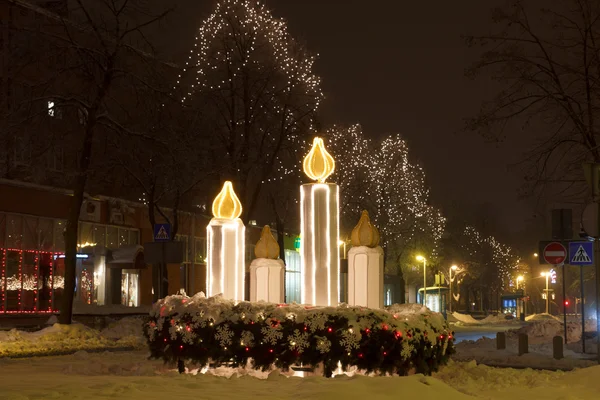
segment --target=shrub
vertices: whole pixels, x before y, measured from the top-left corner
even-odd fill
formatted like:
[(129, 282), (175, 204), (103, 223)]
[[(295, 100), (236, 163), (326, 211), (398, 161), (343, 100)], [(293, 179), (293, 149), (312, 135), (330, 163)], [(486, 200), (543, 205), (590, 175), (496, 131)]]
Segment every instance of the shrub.
[(430, 374), (446, 363), (453, 352), (453, 338), (442, 316), (417, 305), (395, 305), (384, 311), (357, 307), (306, 307), (294, 304), (288, 305), (242, 302), (236, 304), (219, 296), (206, 298), (201, 293), (191, 297), (178, 295), (165, 298), (155, 305), (143, 329), (153, 358), (161, 358), (167, 362), (191, 361), (203, 367), (210, 364), (214, 366), (229, 365), (235, 367), (247, 365), (248, 361), (253, 368), (265, 371), (275, 366), (285, 371), (296, 365), (316, 366), (323, 364), (325, 376), (331, 376), (339, 361), (345, 371), (352, 365), (368, 373), (406, 375), (412, 370), (418, 373)]

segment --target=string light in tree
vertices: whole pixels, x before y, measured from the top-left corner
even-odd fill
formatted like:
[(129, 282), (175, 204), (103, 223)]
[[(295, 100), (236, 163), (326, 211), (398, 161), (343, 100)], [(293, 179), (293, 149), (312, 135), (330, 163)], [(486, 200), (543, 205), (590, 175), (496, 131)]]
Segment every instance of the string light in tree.
[[(408, 145), (400, 135), (392, 135), (382, 141), (381, 145), (376, 149), (373, 166), (371, 167), (376, 210), (375, 217), (375, 224), (380, 227), (383, 245), (388, 251), (394, 248), (404, 249), (408, 246), (414, 246), (417, 238), (421, 238), (421, 251), (426, 250), (430, 253), (432, 259), (436, 256), (440, 240), (444, 231), (446, 221), (439, 210), (430, 205), (430, 194), (425, 179), (425, 174), (420, 165), (410, 162)], [(422, 245), (425, 237), (430, 244), (431, 249), (423, 249)]]
[(492, 236), (484, 237), (478, 230), (471, 226), (466, 226), (463, 233), (466, 239), (463, 245), (465, 251), (465, 255), (469, 258), (468, 262), (479, 266), (484, 271), (491, 273), (492, 280), (490, 284), (497, 287), (502, 290), (511, 284), (521, 260), (511, 247), (502, 243)]
[(246, 183), (248, 175), (257, 174), (260, 183), (274, 182), (299, 173), (296, 164), (287, 160), (291, 157), (297, 159), (303, 150), (301, 144), (312, 127), (314, 116), (323, 98), (319, 78), (312, 71), (316, 59), (292, 38), (284, 21), (274, 17), (259, 0), (219, 0), (211, 15), (204, 20), (198, 32), (194, 46), (190, 51), (185, 67), (179, 76), (175, 90), (181, 94), (181, 103), (192, 106), (194, 101), (202, 102), (204, 109), (214, 109), (213, 128), (215, 146), (221, 146), (225, 151), (223, 159), (227, 169), (239, 176), (238, 181)]

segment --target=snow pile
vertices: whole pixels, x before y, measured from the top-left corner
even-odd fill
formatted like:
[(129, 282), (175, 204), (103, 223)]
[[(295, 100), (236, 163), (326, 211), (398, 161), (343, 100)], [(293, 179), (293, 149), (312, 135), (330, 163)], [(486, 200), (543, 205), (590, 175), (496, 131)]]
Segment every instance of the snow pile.
[(121, 344), (129, 344), (138, 347), (144, 346), (145, 342), (143, 335), (143, 319), (138, 317), (126, 317), (112, 323), (106, 328), (101, 331), (102, 336), (108, 339), (114, 340)]
[[(547, 341), (551, 341), (554, 336), (559, 336), (564, 337), (564, 324), (559, 320), (554, 317), (549, 316), (553, 318), (544, 317), (535, 319), (531, 319), (530, 323), (513, 332), (527, 334), (530, 338), (537, 339), (541, 339)], [(567, 322), (567, 336), (569, 341), (580, 341), (582, 334), (582, 330), (581, 323), (573, 322)], [(596, 332), (596, 325), (594, 320), (585, 320), (585, 326), (586, 332)]]
[(125, 318), (114, 323), (102, 332), (92, 329), (81, 324), (74, 323), (70, 325), (55, 324), (36, 332), (26, 332), (13, 329), (7, 332), (0, 331), (0, 357), (22, 357), (26, 356), (60, 354), (70, 353), (81, 350), (95, 351), (101, 349), (129, 348), (130, 347), (141, 348), (144, 343), (142, 332), (142, 320), (138, 318)]
[(152, 356), (171, 362), (183, 359), (204, 366), (210, 363), (216, 365), (231, 364), (235, 367), (244, 366), (252, 359), (252, 368), (266, 370), (275, 366), (284, 371), (295, 365), (323, 366), (324, 375), (331, 376), (340, 361), (344, 369), (354, 366), (368, 372), (405, 374), (416, 368), (417, 372), (429, 373), (448, 360), (453, 348), (453, 340), (443, 316), (419, 305), (393, 305), (385, 311), (344, 305), (337, 307), (306, 307), (295, 304), (280, 305), (263, 302), (241, 302), (236, 304), (219, 296), (208, 298), (200, 293), (190, 298), (184, 295), (169, 296), (156, 304), (144, 329)]
[(547, 320), (561, 322), (563, 321), (559, 318), (550, 314), (545, 313), (542, 313), (538, 314), (533, 314), (528, 316), (524, 319), (528, 322), (543, 321), (549, 321)]
[(471, 325), (480, 325), (483, 323), (482, 322), (475, 319), (470, 315), (458, 313), (459, 312), (453, 312), (452, 315), (460, 324)]

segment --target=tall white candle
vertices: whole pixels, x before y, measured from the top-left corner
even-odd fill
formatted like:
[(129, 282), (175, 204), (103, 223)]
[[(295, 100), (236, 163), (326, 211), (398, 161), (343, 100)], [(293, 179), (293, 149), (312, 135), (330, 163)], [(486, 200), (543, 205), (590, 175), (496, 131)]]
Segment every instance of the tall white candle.
[(305, 174), (318, 183), (301, 185), (301, 279), (302, 283), (301, 300), (303, 304), (319, 306), (337, 306), (339, 302), (340, 284), (340, 272), (338, 247), (339, 237), (339, 187), (335, 184), (328, 184), (324, 181), (334, 172), (335, 164), (333, 157), (326, 151), (322, 138), (314, 138), (312, 149), (304, 159), (303, 166)]
[(301, 279), (302, 285), (302, 303), (317, 306), (337, 306), (339, 302), (340, 284), (340, 271), (338, 246), (339, 238), (339, 187), (335, 184), (316, 183), (301, 185), (301, 236), (302, 240), (301, 251), (302, 275)]
[(207, 227), (207, 296), (212, 296), (220, 294), (227, 299), (238, 301), (244, 301), (245, 279), (245, 226), (239, 218), (242, 210), (240, 202), (233, 190), (231, 182), (225, 182), (223, 188), (214, 200), (212, 209), (214, 217)]

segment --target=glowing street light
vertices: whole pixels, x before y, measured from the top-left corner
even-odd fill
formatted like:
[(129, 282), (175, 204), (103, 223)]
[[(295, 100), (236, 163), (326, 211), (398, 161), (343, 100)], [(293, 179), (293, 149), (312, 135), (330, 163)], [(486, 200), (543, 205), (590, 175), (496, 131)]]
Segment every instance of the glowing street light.
[(426, 306), (426, 292), (427, 288), (426, 281), (426, 258), (421, 255), (417, 255), (416, 259), (418, 260), (416, 261), (422, 261), (424, 266), (423, 275), (423, 286), (424, 284), (423, 293), (423, 305)]
[(538, 253), (533, 253), (533, 257), (537, 258), (538, 257)]
[(516, 282), (516, 288), (518, 291), (519, 287), (519, 282), (524, 280), (524, 277), (520, 275), (520, 276), (517, 277)]
[(549, 279), (551, 275), (551, 272), (541, 272), (541, 276), (544, 277), (545, 277), (546, 285), (545, 293), (546, 295), (546, 314), (550, 313), (549, 312)]

